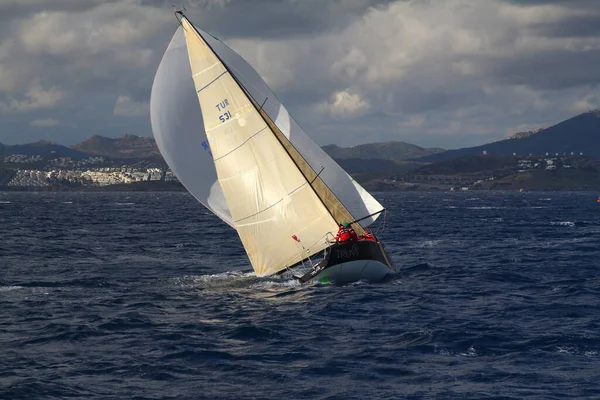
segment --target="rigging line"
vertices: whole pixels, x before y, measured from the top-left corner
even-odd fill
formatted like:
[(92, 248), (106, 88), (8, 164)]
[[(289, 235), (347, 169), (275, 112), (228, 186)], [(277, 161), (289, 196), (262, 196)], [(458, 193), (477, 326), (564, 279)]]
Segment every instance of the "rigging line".
[(225, 154), (219, 157), (214, 159), (215, 162), (227, 156), (238, 149), (244, 145), (253, 138), (257, 135), (259, 134), (267, 128), (267, 126), (265, 126), (257, 132), (249, 137), (243, 142), (236, 147)]
[(380, 235), (385, 229), (387, 213), (387, 209), (384, 209), (383, 218), (382, 226), (381, 224), (379, 227), (377, 233), (377, 235)]
[[(311, 255), (293, 264), (288, 266), (281, 270), (282, 272), (286, 270), (291, 269), (289, 270), (296, 268), (301, 264), (303, 265), (303, 261), (307, 259), (310, 259), (310, 257), (318, 253), (316, 252)], [(307, 247), (307, 253), (309, 253), (309, 250), (313, 247), (318, 244), (324, 239), (326, 239), (330, 234), (333, 238), (333, 234), (331, 232), (327, 232), (327, 233), (318, 239), (311, 245)], [(327, 240), (323, 241), (328, 244), (327, 245), (326, 247), (322, 249), (325, 253), (329, 248), (330, 250), (332, 242)]]
[(349, 223), (352, 224), (358, 222), (376, 215), (381, 213), (387, 210), (384, 208), (376, 212), (361, 218), (355, 220)]
[(325, 167), (321, 166), (321, 170), (317, 173), (315, 177), (310, 183), (311, 187), (312, 185), (312, 184), (318, 177), (319, 179), (320, 174), (323, 172), (324, 168)]
[(259, 111), (263, 109), (263, 107), (267, 101), (268, 99), (268, 98), (267, 96), (261, 105), (260, 104)]

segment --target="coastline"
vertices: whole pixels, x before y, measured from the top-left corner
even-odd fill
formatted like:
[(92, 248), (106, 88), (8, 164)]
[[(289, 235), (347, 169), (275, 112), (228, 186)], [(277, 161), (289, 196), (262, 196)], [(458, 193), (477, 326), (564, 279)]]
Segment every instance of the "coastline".
[[(486, 185), (464, 188), (459, 188), (442, 185), (438, 185), (394, 182), (364, 182), (364, 187), (368, 190), (379, 192), (478, 192), (482, 191), (489, 192), (497, 191), (504, 192), (600, 192), (600, 186), (581, 186), (577, 185), (569, 186), (539, 185), (541, 186), (527, 185), (520, 186), (507, 184)], [(180, 182), (146, 181), (124, 184), (119, 184), (100, 186), (76, 186), (59, 184), (50, 186), (28, 186), (24, 187), (0, 186), (0, 192), (186, 192), (185, 187)]]

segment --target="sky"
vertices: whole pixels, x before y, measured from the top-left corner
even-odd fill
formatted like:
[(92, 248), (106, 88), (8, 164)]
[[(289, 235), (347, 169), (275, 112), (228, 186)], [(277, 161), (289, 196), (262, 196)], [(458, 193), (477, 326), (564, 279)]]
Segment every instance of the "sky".
[(243, 56), (258, 71), (301, 126), (320, 145), (333, 143), (342, 146), (388, 141), (403, 141), (423, 147), (462, 148), (499, 140), (516, 132), (546, 127), (600, 106), (600, 0), (111, 0), (0, 0), (0, 143), (15, 144), (47, 140), (66, 145), (76, 144), (95, 134), (115, 138), (127, 133), (143, 136), (152, 136), (148, 103), (154, 75), (166, 47), (178, 25), (170, 4), (186, 7), (188, 18), (202, 29), (218, 37)]

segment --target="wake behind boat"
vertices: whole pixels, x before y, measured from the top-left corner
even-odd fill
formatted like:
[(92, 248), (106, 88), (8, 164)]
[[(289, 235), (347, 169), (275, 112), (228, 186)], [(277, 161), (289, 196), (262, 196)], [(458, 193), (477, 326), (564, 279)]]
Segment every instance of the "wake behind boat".
[[(356, 182), (303, 131), (259, 75), (244, 59), (222, 42), (193, 25), (181, 11), (175, 11), (180, 25), (170, 43), (156, 73), (151, 96), (151, 122), (157, 144), (165, 160), (188, 191), (217, 216), (236, 230), (257, 276), (268, 276), (295, 269), (313, 256), (323, 254), (323, 259), (298, 279), (304, 282), (317, 278), (341, 283), (359, 280), (378, 281), (395, 272), (381, 242), (369, 237), (365, 229), (374, 222), (384, 210), (383, 206)], [(356, 237), (331, 243), (343, 223), (355, 233)]]

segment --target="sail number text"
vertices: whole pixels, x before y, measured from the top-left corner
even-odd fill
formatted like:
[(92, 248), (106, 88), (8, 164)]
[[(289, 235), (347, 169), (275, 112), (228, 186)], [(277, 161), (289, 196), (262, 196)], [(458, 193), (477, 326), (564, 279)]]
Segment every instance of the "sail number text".
[(207, 140), (205, 142), (204, 140), (201, 144), (204, 150), (208, 152), (208, 153), (212, 158), (212, 153), (210, 149), (210, 146)]
[[(222, 112), (223, 111), (230, 105), (228, 99), (225, 99), (219, 103), (214, 106), (218, 109), (217, 110)], [(227, 111), (220, 115), (219, 116), (219, 120), (223, 123), (232, 118), (231, 111)]]

